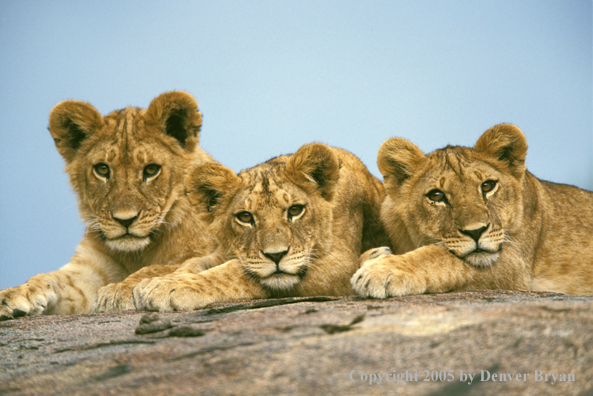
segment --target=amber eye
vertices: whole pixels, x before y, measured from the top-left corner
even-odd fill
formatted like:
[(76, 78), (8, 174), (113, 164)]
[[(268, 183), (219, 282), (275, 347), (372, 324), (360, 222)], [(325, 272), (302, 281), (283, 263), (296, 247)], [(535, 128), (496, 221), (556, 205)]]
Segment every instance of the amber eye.
[(497, 181), (492, 180), (488, 180), (481, 184), (481, 189), (483, 193), (487, 193), (493, 190), (494, 190), (495, 187), (497, 183)]
[(156, 164), (148, 164), (144, 169), (143, 175), (145, 180), (156, 177), (160, 172), (161, 168), (161, 166)]
[(104, 163), (100, 163), (94, 166), (94, 170), (97, 176), (108, 179), (110, 176), (110, 169), (108, 165)]
[(245, 211), (237, 214), (236, 217), (240, 222), (245, 223), (250, 223), (253, 221), (253, 217), (251, 213)]
[(287, 212), (288, 213), (288, 217), (291, 218), (296, 217), (302, 214), (304, 210), (304, 206), (302, 205), (294, 205), (290, 207)]
[(428, 197), (430, 201), (437, 202), (447, 202), (446, 195), (441, 191), (437, 189), (434, 189), (429, 192), (426, 196)]

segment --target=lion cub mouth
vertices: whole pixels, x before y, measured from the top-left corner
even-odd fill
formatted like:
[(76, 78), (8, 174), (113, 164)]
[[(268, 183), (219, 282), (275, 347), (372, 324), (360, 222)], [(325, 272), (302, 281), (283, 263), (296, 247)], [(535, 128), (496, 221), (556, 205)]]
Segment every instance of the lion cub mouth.
[(276, 271), (264, 277), (260, 278), (260, 283), (270, 289), (279, 291), (283, 290), (287, 290), (292, 288), (298, 284), (307, 274), (307, 268), (306, 266), (299, 269), (296, 273), (292, 273), (286, 272), (278, 268)]
[(131, 252), (138, 251), (143, 249), (150, 244), (150, 236), (140, 236), (129, 233), (110, 239), (104, 239), (108, 247), (113, 250), (125, 252)]
[(486, 250), (479, 248), (477, 248), (460, 258), (469, 264), (478, 267), (486, 267), (490, 266), (496, 262), (500, 254), (500, 250), (496, 251), (492, 251)]
[(290, 278), (291, 277), (295, 277), (296, 275), (297, 274), (292, 274), (285, 272), (281, 271), (277, 271), (264, 278), (262, 278), (262, 280), (275, 279), (281, 279), (284, 277)]
[(267, 276), (261, 279), (266, 279), (272, 277), (279, 277), (283, 276), (298, 277), (299, 279), (303, 279), (307, 273), (307, 268), (308, 267), (304, 266), (303, 267), (299, 269), (296, 273), (292, 273), (284, 271), (283, 270), (278, 268), (276, 271)]

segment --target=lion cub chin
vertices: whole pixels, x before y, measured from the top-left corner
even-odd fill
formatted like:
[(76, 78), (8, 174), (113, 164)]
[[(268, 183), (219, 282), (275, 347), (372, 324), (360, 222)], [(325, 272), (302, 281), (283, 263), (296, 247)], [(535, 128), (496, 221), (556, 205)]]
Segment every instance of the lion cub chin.
[(340, 295), (354, 294), (349, 279), (359, 266), (359, 258), (362, 251), (390, 243), (380, 221), (380, 204), (384, 196), (382, 185), (354, 155), (342, 150), (315, 143), (301, 147), (295, 154), (278, 157), (235, 175), (233, 171), (219, 164), (211, 163), (196, 168), (189, 176), (187, 185), (188, 197), (210, 224), (208, 230), (220, 240), (220, 250), (203, 258), (209, 265), (222, 264), (198, 274), (194, 268), (199, 262), (184, 265), (172, 275), (141, 282), (134, 290), (136, 308), (165, 311), (198, 309), (213, 302), (234, 300), (289, 296)]
[(184, 181), (188, 169), (197, 164), (212, 162), (211, 157), (198, 147), (198, 141), (202, 118), (196, 100), (188, 93), (173, 91), (157, 96), (146, 109), (128, 107), (103, 116), (92, 106), (85, 102), (70, 100), (59, 103), (51, 110), (49, 128), (57, 149), (64, 158), (72, 187), (77, 194), (80, 214), (88, 225), (86, 233), (70, 262), (57, 271), (36, 275), (20, 286), (0, 291), (0, 318), (5, 319), (27, 315), (88, 313), (96, 309), (104, 311), (134, 308), (132, 288), (141, 279), (169, 273), (187, 260), (210, 253), (216, 244), (204, 231), (208, 225), (199, 218), (185, 194)]
[(526, 139), (518, 128), (509, 124), (500, 124), (486, 131), (472, 148), (449, 146), (426, 155), (410, 142), (400, 138), (388, 139), (380, 148), (377, 162), (383, 176), (387, 197), (381, 207), (381, 218), (390, 235), (396, 255), (386, 249), (370, 251), (361, 256), (362, 266), (350, 280), (358, 295), (380, 298), (411, 294), (444, 292), (463, 289), (496, 289), (549, 291), (573, 294), (593, 294), (593, 193), (571, 186), (539, 180), (525, 169)]

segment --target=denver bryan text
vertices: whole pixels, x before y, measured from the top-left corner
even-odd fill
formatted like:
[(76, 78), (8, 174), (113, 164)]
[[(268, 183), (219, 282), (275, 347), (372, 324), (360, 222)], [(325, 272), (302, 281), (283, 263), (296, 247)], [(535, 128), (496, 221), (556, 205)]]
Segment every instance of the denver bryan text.
[(554, 385), (559, 382), (575, 382), (575, 373), (545, 373), (541, 370), (534, 370), (533, 372), (515, 373), (496, 371), (482, 370), (478, 373), (473, 373), (462, 370), (455, 372), (455, 370), (448, 370), (396, 371), (380, 373), (369, 373), (355, 369), (349, 372), (349, 379), (354, 382), (366, 383), (369, 385), (377, 385), (391, 382), (399, 384), (403, 384), (407, 382), (422, 382), (426, 381), (435, 382), (445, 382), (460, 381), (471, 385), (475, 382), (545, 382), (551, 385)]
[[(509, 381), (530, 381), (539, 382), (543, 381), (553, 385), (559, 382), (575, 382), (575, 374), (571, 373), (570, 374), (564, 373), (545, 373), (541, 370), (534, 370), (532, 378), (529, 378), (531, 373), (491, 373), (487, 370), (481, 370), (480, 375), (480, 381), (492, 381), (496, 382)], [(473, 376), (470, 378), (471, 374), (466, 374), (467, 377), (464, 378), (464, 374), (460, 370), (460, 378), (463, 382), (465, 378), (469, 378), (468, 385), (473, 381)]]

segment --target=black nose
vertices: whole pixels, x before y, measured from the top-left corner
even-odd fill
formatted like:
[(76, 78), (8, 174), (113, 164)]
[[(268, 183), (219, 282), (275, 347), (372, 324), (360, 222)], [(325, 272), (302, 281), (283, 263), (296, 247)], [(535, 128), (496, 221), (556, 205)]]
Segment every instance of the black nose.
[(288, 250), (284, 251), (275, 253), (269, 253), (261, 252), (265, 255), (264, 256), (271, 260), (276, 264), (278, 265), (281, 260), (288, 252)]
[(489, 226), (489, 224), (487, 225), (477, 229), (469, 230), (460, 230), (461, 233), (469, 236), (476, 242), (478, 242), (481, 236), (484, 232)]
[(122, 219), (114, 217), (112, 218), (123, 226), (127, 228), (138, 218), (138, 216), (134, 216), (134, 217), (126, 219)]

